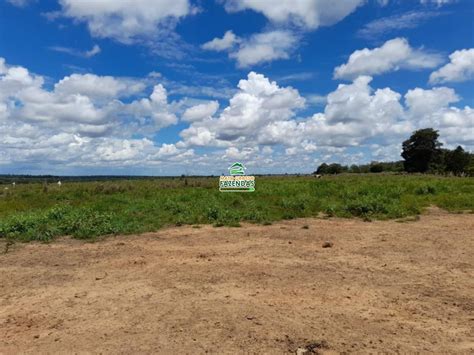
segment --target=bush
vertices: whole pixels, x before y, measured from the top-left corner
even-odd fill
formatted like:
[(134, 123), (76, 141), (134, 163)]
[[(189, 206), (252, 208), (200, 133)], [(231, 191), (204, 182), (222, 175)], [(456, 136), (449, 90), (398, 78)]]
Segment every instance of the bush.
[(64, 222), (61, 226), (64, 233), (75, 237), (81, 239), (93, 238), (98, 236), (117, 233), (118, 229), (114, 224), (114, 216), (110, 213), (98, 212), (91, 209), (82, 209), (66, 217), (62, 222)]
[(368, 198), (364, 198), (350, 202), (346, 205), (345, 210), (354, 216), (361, 217), (366, 217), (376, 215), (382, 215), (388, 212), (387, 208), (383, 202), (378, 199), (380, 198), (374, 197), (370, 197)]

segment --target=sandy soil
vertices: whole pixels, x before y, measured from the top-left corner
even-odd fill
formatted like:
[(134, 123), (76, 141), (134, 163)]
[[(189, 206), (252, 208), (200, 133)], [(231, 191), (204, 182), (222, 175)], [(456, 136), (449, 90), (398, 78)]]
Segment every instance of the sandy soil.
[[(15, 245), (8, 253), (0, 255), (0, 353), (48, 353), (57, 352), (150, 353), (154, 352), (184, 354), (207, 353), (294, 353), (313, 352), (328, 353), (351, 352), (474, 352), (474, 214), (447, 214), (436, 210), (414, 222), (370, 222), (336, 219), (300, 219), (267, 226), (246, 225), (241, 228), (181, 227), (138, 236), (114, 237), (92, 244), (66, 238), (50, 244)], [(332, 247), (321, 247), (325, 241), (332, 243)]]

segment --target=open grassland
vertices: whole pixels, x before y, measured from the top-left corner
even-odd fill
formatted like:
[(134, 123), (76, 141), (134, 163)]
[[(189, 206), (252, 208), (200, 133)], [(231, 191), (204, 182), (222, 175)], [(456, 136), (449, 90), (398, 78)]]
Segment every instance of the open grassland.
[(256, 177), (256, 191), (251, 193), (221, 193), (218, 189), (218, 178), (178, 178), (104, 182), (66, 183), (60, 187), (55, 184), (45, 186), (41, 184), (21, 184), (0, 192), (0, 237), (10, 241), (49, 240), (60, 235), (71, 235), (77, 238), (90, 238), (111, 234), (128, 234), (155, 231), (167, 225), (200, 224), (212, 224), (216, 226), (238, 226), (241, 221), (266, 224), (277, 220), (316, 216), (358, 217), (368, 220), (402, 218), (419, 215), (427, 206), (434, 205), (452, 212), (474, 211), (474, 179), (430, 176), (376, 175), (344, 175), (317, 179), (308, 176), (296, 177)]

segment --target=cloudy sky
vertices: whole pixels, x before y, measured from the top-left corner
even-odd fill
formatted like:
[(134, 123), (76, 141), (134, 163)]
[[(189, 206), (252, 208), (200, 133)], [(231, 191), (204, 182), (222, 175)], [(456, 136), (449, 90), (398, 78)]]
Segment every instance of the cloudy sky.
[(322, 162), (359, 163), (400, 159), (400, 144), (417, 128), (432, 127), (440, 131), (442, 142), (448, 147), (459, 145), (474, 151), (474, 0), (295, 0), (0, 0), (0, 173), (61, 174), (135, 174), (139, 175), (220, 174), (234, 161), (242, 161), (251, 173), (312, 172)]

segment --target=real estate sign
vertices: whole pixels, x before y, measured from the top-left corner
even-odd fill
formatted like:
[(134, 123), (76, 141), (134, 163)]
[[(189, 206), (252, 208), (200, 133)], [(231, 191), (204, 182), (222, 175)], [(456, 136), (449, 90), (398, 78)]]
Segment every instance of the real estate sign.
[(255, 177), (245, 175), (245, 168), (243, 164), (236, 162), (229, 167), (230, 176), (221, 176), (219, 180), (219, 190), (222, 192), (251, 192), (255, 191)]

